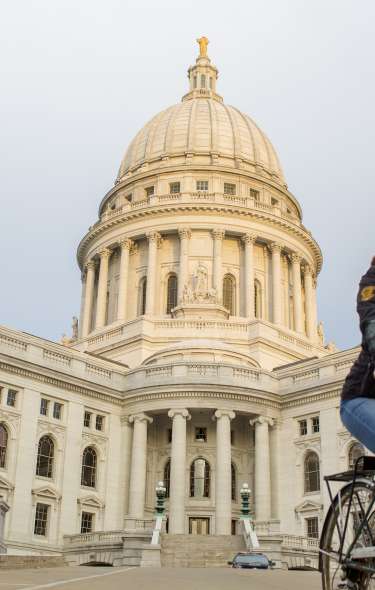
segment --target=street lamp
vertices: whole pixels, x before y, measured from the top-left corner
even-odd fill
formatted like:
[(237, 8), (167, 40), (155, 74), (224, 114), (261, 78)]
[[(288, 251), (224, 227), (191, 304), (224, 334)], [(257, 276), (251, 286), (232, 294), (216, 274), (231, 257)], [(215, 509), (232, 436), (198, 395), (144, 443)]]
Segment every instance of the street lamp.
[(251, 492), (247, 483), (243, 483), (242, 487), (240, 491), (241, 499), (242, 503), (241, 507), (241, 511), (242, 517), (245, 517), (250, 518), (249, 500)]
[(156, 508), (155, 506), (157, 516), (163, 516), (165, 509), (166, 488), (163, 481), (159, 481), (156, 487)]

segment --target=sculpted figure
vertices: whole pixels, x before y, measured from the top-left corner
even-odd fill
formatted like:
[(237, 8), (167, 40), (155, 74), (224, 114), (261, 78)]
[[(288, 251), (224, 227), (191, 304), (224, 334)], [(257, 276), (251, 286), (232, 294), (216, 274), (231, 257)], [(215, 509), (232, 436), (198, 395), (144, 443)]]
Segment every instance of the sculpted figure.
[(319, 340), (322, 345), (324, 345), (324, 332), (323, 323), (324, 322), (320, 321), (317, 328), (317, 332), (319, 337)]
[(78, 323), (79, 325), (78, 318), (75, 316), (73, 316), (72, 321), (72, 338), (73, 340), (77, 340), (78, 338)]
[(196, 286), (195, 291), (201, 293), (205, 292), (207, 289), (207, 271), (205, 267), (203, 265), (199, 264), (196, 273)]
[(207, 47), (209, 42), (208, 38), (204, 37), (200, 37), (202, 38), (197, 39), (198, 45), (199, 43), (200, 53), (200, 57), (207, 57)]

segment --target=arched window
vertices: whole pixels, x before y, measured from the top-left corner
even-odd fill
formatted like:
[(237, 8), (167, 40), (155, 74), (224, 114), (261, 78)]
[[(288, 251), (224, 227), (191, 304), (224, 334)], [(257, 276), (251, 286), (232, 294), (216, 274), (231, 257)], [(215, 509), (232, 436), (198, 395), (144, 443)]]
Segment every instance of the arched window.
[(163, 478), (164, 485), (166, 489), (166, 497), (169, 498), (170, 494), (170, 474), (171, 462), (169, 458), (166, 464), (165, 463), (164, 472), (164, 480)]
[(203, 73), (201, 76), (201, 88), (206, 88), (206, 77)]
[(260, 319), (262, 315), (262, 308), (261, 310), (262, 304), (261, 295), (261, 286), (260, 282), (256, 279), (254, 282), (254, 312), (255, 318), (256, 318)]
[(138, 315), (144, 315), (146, 311), (146, 299), (147, 283), (147, 279), (148, 278), (144, 277), (140, 280), (139, 285), (139, 290), (138, 311)]
[(201, 458), (196, 458), (192, 463), (190, 469), (190, 496), (198, 498), (208, 498), (210, 494), (210, 465), (205, 459)]
[(223, 306), (229, 310), (230, 315), (235, 315), (235, 280), (233, 276), (229, 274), (226, 274), (223, 279)]
[(304, 463), (304, 469), (305, 493), (316, 492), (320, 490), (320, 470), (319, 459), (318, 455), (314, 452), (310, 451), (306, 455)]
[(350, 470), (354, 470), (355, 463), (358, 458), (364, 455), (365, 455), (365, 450), (363, 446), (359, 443), (355, 441), (350, 447), (348, 455), (348, 467)]
[(91, 447), (87, 447), (83, 452), (82, 461), (81, 486), (94, 487), (96, 486), (97, 455), (95, 449)]
[(8, 439), (8, 433), (6, 427), (2, 424), (0, 424), (0, 466), (1, 468), (5, 468), (6, 464), (6, 458)]
[(53, 471), (54, 449), (54, 443), (50, 436), (46, 435), (39, 440), (37, 459), (36, 475), (49, 478), (52, 478)]
[(173, 274), (172, 274), (168, 276), (167, 289), (167, 301), (166, 314), (170, 314), (172, 309), (177, 306), (177, 276)]
[(236, 499), (236, 471), (235, 467), (233, 463), (231, 463), (231, 497), (232, 501), (235, 501)]

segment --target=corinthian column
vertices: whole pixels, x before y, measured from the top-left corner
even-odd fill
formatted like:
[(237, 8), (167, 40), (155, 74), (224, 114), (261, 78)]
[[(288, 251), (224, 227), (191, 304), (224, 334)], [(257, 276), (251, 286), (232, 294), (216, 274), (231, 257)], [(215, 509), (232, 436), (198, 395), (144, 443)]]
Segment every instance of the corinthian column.
[(106, 315), (107, 295), (108, 281), (108, 277), (109, 259), (111, 255), (111, 250), (106, 248), (99, 253), (100, 257), (99, 282), (98, 283), (97, 307), (96, 314), (96, 323), (95, 325), (96, 329), (103, 327), (105, 325)]
[(293, 292), (293, 299), (294, 321), (294, 328), (296, 332), (302, 333), (304, 332), (303, 319), (302, 289), (301, 284), (301, 258), (297, 253), (293, 253), (291, 257), (292, 261)]
[(157, 249), (161, 241), (161, 237), (159, 233), (154, 231), (147, 234), (148, 242), (148, 257), (147, 280), (146, 305), (146, 314), (150, 315), (154, 313), (155, 309), (155, 293), (156, 289), (157, 263)]
[(169, 532), (172, 534), (183, 534), (185, 531), (185, 482), (186, 460), (186, 420), (191, 419), (188, 410), (184, 409), (171, 409), (168, 413), (169, 418), (172, 418), (172, 435), (171, 458), (170, 483), (169, 518)]
[(121, 252), (120, 264), (119, 283), (117, 318), (119, 320), (126, 320), (127, 291), (128, 278), (129, 264), (129, 256), (130, 250), (134, 242), (126, 237), (124, 240), (120, 242)]
[(189, 241), (191, 236), (191, 232), (189, 228), (183, 227), (184, 228), (179, 228), (178, 232), (180, 240), (180, 257), (179, 266), (178, 289), (178, 295), (177, 300), (179, 304), (182, 299), (183, 291), (185, 286), (188, 282), (188, 268), (189, 246)]
[(305, 299), (306, 328), (307, 337), (316, 340), (317, 328), (314, 315), (314, 294), (312, 272), (311, 266), (305, 263), (304, 271)]
[(268, 521), (271, 517), (271, 483), (270, 458), (269, 427), (274, 425), (274, 420), (271, 418), (259, 416), (250, 421), (250, 425), (255, 426), (255, 494), (256, 520), (261, 521)]
[(230, 422), (235, 416), (235, 412), (228, 410), (217, 410), (214, 415), (217, 421), (216, 432), (216, 476), (215, 499), (216, 506), (215, 529), (217, 535), (231, 535), (231, 507), (232, 503), (231, 488), (231, 447)]
[(272, 260), (272, 287), (273, 295), (272, 299), (273, 319), (273, 323), (280, 325), (281, 323), (281, 252), (282, 246), (275, 242), (271, 244)]
[(254, 319), (255, 315), (255, 298), (254, 275), (254, 246), (257, 236), (253, 234), (245, 234), (242, 238), (245, 250), (245, 316), (250, 319)]
[(146, 487), (146, 472), (147, 450), (147, 429), (148, 423), (152, 423), (152, 418), (143, 413), (135, 415), (129, 417), (129, 422), (134, 423), (132, 449), (130, 478), (129, 491), (129, 515), (133, 517), (142, 519), (144, 514)]
[(85, 296), (83, 312), (82, 323), (82, 337), (85, 337), (89, 334), (91, 325), (91, 319), (93, 304), (93, 295), (95, 275), (95, 261), (89, 261), (86, 265), (86, 281)]
[(225, 233), (223, 230), (217, 229), (212, 230), (213, 242), (213, 287), (216, 291), (217, 301), (220, 302), (222, 301), (222, 293), (223, 289), (222, 282), (222, 243)]

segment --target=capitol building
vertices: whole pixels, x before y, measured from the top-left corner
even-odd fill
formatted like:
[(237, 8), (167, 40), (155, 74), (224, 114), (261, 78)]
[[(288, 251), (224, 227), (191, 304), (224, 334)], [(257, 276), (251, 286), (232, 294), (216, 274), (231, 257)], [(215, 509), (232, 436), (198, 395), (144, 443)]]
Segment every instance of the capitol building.
[(277, 546), (279, 551), (315, 547), (328, 502), (323, 475), (346, 469), (362, 449), (344, 428), (339, 417), (340, 389), (359, 350), (338, 351), (332, 342), (326, 343), (315, 299), (323, 256), (318, 244), (303, 222), (301, 206), (286, 184), (279, 157), (267, 136), (248, 115), (225, 103), (219, 91), (218, 70), (207, 55), (208, 40), (202, 37), (196, 62), (188, 71), (188, 87), (182, 101), (155, 115), (135, 136), (124, 155), (116, 181), (100, 203), (98, 216), (78, 246), (77, 260), (82, 274), (82, 294), (79, 321), (74, 319), (72, 336), (56, 343), (6, 327), (0, 327), (0, 495), (9, 508), (5, 518), (5, 543), (9, 554), (70, 555), (79, 562), (112, 561), (124, 539), (146, 538), (155, 514), (155, 485), (163, 480), (166, 488), (166, 531), (162, 538), (171, 561), (179, 539), (211, 537), (230, 543), (241, 534), (241, 486), (249, 483), (254, 524), (263, 548)]

